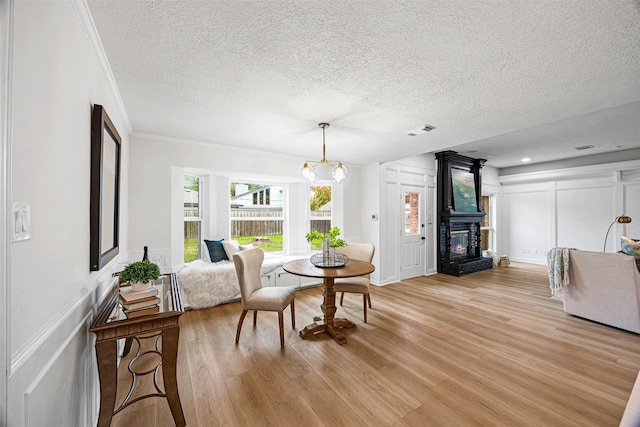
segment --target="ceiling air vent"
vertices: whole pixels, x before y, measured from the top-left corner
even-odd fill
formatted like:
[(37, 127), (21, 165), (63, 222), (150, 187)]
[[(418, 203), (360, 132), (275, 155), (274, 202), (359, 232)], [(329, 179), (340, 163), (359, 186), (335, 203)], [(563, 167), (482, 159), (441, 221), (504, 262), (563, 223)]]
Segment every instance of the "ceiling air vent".
[(434, 126), (428, 125), (424, 125), (422, 128), (406, 131), (407, 135), (412, 136), (417, 136), (433, 130), (437, 128)]
[(594, 146), (592, 145), (585, 145), (583, 146), (573, 147), (577, 150), (586, 150), (594, 148)]

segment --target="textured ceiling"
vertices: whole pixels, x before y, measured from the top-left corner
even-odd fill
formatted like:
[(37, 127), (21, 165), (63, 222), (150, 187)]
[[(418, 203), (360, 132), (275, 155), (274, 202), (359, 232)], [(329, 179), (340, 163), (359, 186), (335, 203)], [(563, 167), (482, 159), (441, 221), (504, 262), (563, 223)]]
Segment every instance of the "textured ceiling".
[[(317, 1), (87, 1), (135, 132), (265, 150), (320, 160), (322, 137), (318, 122), (330, 122), (326, 135), (328, 158), (352, 164), (371, 164), (444, 149), (475, 152), (474, 157), (492, 156), (487, 164), (502, 168), (518, 163), (526, 145), (538, 151), (527, 155), (537, 162), (594, 152), (579, 152), (568, 146), (598, 143), (597, 151), (640, 147), (640, 3), (636, 0), (529, 0)], [(595, 121), (603, 124), (602, 137), (575, 128), (579, 123)], [(412, 138), (406, 133), (429, 123), (438, 129)]]

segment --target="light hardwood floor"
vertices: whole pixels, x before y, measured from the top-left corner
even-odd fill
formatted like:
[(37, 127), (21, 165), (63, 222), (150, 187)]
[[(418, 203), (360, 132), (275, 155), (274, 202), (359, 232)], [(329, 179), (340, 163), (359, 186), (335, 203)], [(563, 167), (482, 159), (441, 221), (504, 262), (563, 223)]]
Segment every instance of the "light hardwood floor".
[[(565, 314), (560, 301), (550, 300), (546, 267), (517, 263), (507, 267), (459, 278), (443, 275), (416, 278), (371, 290), (373, 309), (369, 311), (368, 325), (362, 322), (362, 298), (357, 295), (348, 295), (336, 314), (354, 321), (358, 327), (346, 331), (348, 343), (341, 346), (324, 334), (302, 341), (285, 312), (285, 349), (280, 349), (276, 313), (259, 313), (256, 329), (247, 315), (239, 346), (234, 345), (236, 323), (241, 311), (240, 303), (187, 312), (182, 316), (178, 369), (180, 395), (188, 426), (438, 426), (618, 426), (640, 366), (640, 336)], [(142, 400), (114, 417), (113, 426), (174, 426), (166, 400), (153, 398)], [(296, 303), (296, 325), (301, 329), (320, 313), (321, 287), (297, 292)], [(125, 360), (121, 365), (120, 399), (128, 379)]]

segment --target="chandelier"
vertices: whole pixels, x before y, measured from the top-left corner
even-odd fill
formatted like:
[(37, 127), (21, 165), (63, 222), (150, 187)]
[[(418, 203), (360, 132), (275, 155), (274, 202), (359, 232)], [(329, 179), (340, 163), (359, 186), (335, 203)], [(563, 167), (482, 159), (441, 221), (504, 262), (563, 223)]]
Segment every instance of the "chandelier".
[(325, 129), (329, 127), (329, 123), (324, 123), (319, 123), (319, 125), (322, 129), (323, 135), (323, 152), (321, 161), (307, 161), (300, 167), (299, 172), (300, 176), (310, 182), (314, 182), (317, 180), (318, 176), (316, 169), (317, 166), (333, 166), (331, 173), (331, 180), (335, 183), (341, 183), (347, 176), (348, 170), (341, 162), (337, 161), (330, 162), (326, 160)]

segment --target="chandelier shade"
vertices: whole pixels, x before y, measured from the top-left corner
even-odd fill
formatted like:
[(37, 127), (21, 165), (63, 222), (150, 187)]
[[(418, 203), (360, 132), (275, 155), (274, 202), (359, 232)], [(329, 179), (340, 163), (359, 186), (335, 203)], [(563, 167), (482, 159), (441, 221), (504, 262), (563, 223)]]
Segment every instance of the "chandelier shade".
[(330, 126), (329, 123), (319, 123), (319, 125), (322, 129), (323, 135), (323, 152), (321, 161), (317, 161), (307, 160), (299, 169), (299, 174), (301, 177), (309, 182), (314, 182), (318, 179), (319, 175), (315, 167), (325, 167), (332, 166), (331, 173), (331, 180), (335, 183), (340, 183), (344, 181), (348, 174), (347, 168), (339, 161), (327, 161), (326, 154), (325, 129)]

